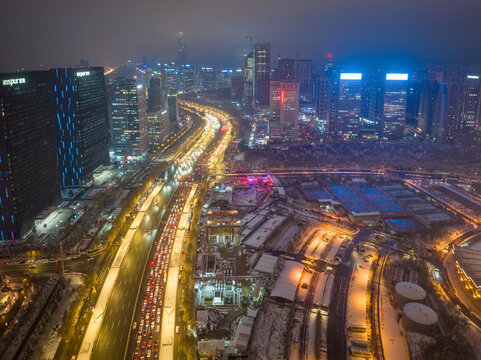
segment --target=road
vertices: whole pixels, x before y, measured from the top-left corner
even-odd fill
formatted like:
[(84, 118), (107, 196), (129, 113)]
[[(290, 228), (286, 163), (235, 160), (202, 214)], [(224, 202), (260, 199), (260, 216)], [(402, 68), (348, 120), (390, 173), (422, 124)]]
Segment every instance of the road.
[(332, 290), (332, 297), (330, 303), (327, 330), (328, 360), (341, 360), (346, 359), (347, 355), (346, 326), (346, 313), (347, 299), (349, 284), (353, 269), (354, 263), (351, 257), (353, 246), (351, 243), (348, 248), (341, 262), (337, 267)]

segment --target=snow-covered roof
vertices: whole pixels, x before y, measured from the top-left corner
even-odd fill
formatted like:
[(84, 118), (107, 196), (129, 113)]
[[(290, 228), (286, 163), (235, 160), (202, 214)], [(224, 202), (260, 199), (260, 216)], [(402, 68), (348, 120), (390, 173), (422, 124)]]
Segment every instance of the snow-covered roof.
[(275, 284), (274, 288), (271, 293), (271, 297), (280, 298), (290, 301), (294, 301), (299, 281), (303, 273), (304, 265), (295, 261), (286, 260), (284, 266)]
[(276, 264), (278, 260), (278, 257), (267, 254), (262, 254), (262, 255), (256, 264), (254, 268), (255, 271), (272, 274), (274, 270)]

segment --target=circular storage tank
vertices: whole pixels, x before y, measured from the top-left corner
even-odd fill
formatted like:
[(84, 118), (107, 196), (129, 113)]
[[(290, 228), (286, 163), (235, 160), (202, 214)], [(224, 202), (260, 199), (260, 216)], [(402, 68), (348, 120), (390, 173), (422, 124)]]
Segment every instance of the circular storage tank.
[(410, 282), (398, 282), (395, 286), (395, 302), (398, 307), (402, 308), (406, 304), (410, 302), (421, 302), (426, 298), (426, 293), (424, 289), (418, 285)]
[(404, 305), (403, 310), (403, 319), (404, 325), (413, 330), (424, 331), (428, 331), (436, 324), (438, 320), (438, 316), (434, 310), (428, 306), (416, 302), (412, 302)]

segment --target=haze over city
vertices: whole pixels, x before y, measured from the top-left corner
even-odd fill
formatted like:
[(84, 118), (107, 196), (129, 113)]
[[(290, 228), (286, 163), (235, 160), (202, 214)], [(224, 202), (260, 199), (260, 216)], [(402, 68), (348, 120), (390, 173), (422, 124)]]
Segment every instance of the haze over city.
[(138, 3), (123, 0), (119, 1), (56, 2), (12, 1), (2, 3), (2, 20), (0, 27), (2, 35), (0, 69), (37, 68), (41, 64), (48, 67), (76, 65), (80, 59), (88, 59), (94, 64), (117, 65), (128, 60), (138, 60), (142, 55), (157, 56), (161, 59), (171, 60), (175, 58), (175, 33), (184, 31), (189, 41), (190, 60), (219, 66), (237, 66), (240, 59), (238, 45), (248, 45), (245, 35), (257, 35), (273, 43), (273, 52), (288, 57), (297, 51), (316, 61), (330, 53), (341, 61), (375, 61), (383, 64), (388, 61), (415, 66), (419, 64), (462, 63), (473, 65), (481, 59), (481, 30), (479, 25), (480, 3), (472, 0), (450, 1), (392, 1), (372, 0), (361, 2), (355, 0), (327, 1), (308, 0), (299, 2), (285, 1), (157, 1), (149, 0)]
[(302, 1), (126, 1), (42, 2), (27, 0), (0, 4), (0, 360), (126, 360), (245, 359), (340, 360), (481, 359), (481, 1), (306, 0)]

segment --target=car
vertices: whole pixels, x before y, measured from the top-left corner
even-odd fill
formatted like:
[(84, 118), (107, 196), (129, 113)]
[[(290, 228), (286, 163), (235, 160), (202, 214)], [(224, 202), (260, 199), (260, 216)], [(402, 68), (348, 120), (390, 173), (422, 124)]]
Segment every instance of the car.
[(136, 329), (137, 325), (137, 322), (133, 322), (132, 329)]
[(180, 326), (177, 325), (175, 329), (176, 334), (179, 334), (180, 332)]
[(141, 341), (141, 336), (140, 334), (137, 338), (137, 343), (138, 345)]
[(80, 330), (80, 334), (82, 334), (84, 331), (85, 330), (85, 326), (82, 326)]

